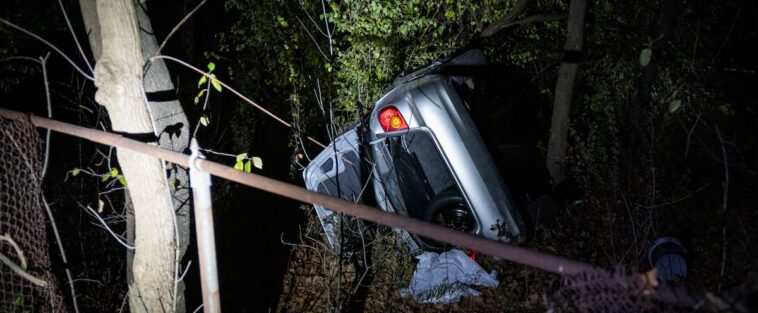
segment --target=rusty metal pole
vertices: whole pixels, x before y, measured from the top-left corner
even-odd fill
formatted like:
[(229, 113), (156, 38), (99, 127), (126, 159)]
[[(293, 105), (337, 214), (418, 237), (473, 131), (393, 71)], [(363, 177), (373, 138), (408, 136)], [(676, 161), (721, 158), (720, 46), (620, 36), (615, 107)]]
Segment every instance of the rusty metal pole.
[(218, 279), (217, 264), (211, 195), (210, 191), (211, 181), (211, 177), (209, 173), (201, 170), (198, 166), (196, 162), (198, 158), (205, 158), (200, 152), (196, 139), (192, 138), (190, 148), (192, 153), (189, 160), (190, 183), (193, 193), (196, 233), (201, 279), (203, 303), (205, 313), (220, 313), (220, 292)]
[(0, 108), (0, 116), (13, 119), (28, 118), (36, 126), (75, 136), (99, 143), (113, 146), (151, 155), (187, 168), (196, 167), (203, 171), (228, 180), (303, 202), (319, 204), (335, 211), (380, 224), (404, 230), (439, 241), (462, 247), (468, 247), (485, 254), (561, 275), (572, 275), (587, 271), (597, 270), (594, 266), (586, 263), (493, 240), (467, 233), (460, 232), (438, 225), (383, 211), (379, 209), (322, 194), (313, 192), (301, 187), (254, 174), (246, 173), (224, 165), (205, 160), (192, 159), (192, 166), (186, 155), (162, 149), (158, 147), (117, 135), (18, 112)]

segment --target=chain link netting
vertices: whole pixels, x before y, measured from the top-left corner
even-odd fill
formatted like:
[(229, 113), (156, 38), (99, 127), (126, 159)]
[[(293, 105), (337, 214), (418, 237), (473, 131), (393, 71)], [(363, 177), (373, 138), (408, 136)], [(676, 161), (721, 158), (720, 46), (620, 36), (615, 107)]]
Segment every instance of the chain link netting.
[(66, 312), (56, 279), (51, 270), (46, 228), (46, 216), (42, 198), (42, 145), (37, 131), (28, 119), (13, 120), (0, 118), (0, 185), (0, 312)]
[(563, 284), (557, 292), (545, 298), (545, 303), (549, 312), (603, 312), (607, 313), (620, 312), (720, 312), (727, 311), (738, 312), (742, 311), (735, 304), (741, 299), (735, 298), (728, 300), (711, 293), (687, 288), (674, 284), (663, 284), (657, 280), (655, 271), (642, 274), (625, 270), (620, 267), (613, 270), (597, 269), (563, 277)]

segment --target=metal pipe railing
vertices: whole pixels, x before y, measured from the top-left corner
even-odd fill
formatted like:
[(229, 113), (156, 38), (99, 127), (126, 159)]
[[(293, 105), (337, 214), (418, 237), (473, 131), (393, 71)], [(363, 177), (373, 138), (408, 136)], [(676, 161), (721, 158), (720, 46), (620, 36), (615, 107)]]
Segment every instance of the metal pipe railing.
[[(195, 163), (201, 170), (222, 178), (306, 203), (322, 205), (332, 210), (384, 225), (405, 230), (429, 238), (457, 246), (475, 249), (481, 253), (550, 272), (561, 274), (573, 274), (594, 269), (592, 265), (546, 253), (540, 252), (461, 232), (419, 220), (386, 212), (376, 208), (313, 192), (301, 187), (254, 174), (246, 173), (224, 165), (209, 161), (198, 159)], [(81, 127), (57, 121), (0, 108), (0, 116), (8, 118), (29, 118), (35, 126), (49, 129), (103, 144), (131, 150), (137, 152), (147, 154), (188, 168), (189, 156), (171, 151), (161, 149), (155, 146), (106, 132)]]
[(211, 185), (211, 178), (210, 174), (201, 170), (197, 165), (197, 160), (202, 160), (203, 156), (199, 151), (199, 147), (195, 138), (191, 140), (190, 148), (192, 153), (189, 158), (189, 163), (190, 183), (193, 193), (193, 202), (198, 253), (200, 268), (201, 285), (203, 298), (203, 308), (205, 313), (221, 313), (219, 283), (217, 267), (217, 262), (212, 207), (212, 201), (210, 189)]

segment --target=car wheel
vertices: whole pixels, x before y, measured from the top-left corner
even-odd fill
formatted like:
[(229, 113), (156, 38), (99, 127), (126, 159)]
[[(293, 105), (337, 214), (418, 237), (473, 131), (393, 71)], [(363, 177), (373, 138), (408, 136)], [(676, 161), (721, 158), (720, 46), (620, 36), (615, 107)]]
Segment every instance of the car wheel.
[[(472, 232), (476, 230), (477, 226), (476, 220), (462, 195), (456, 189), (449, 189), (433, 197), (428, 205), (424, 213), (423, 218), (425, 221), (463, 232)], [(435, 248), (443, 248), (445, 244), (426, 238), (422, 238), (426, 244)]]

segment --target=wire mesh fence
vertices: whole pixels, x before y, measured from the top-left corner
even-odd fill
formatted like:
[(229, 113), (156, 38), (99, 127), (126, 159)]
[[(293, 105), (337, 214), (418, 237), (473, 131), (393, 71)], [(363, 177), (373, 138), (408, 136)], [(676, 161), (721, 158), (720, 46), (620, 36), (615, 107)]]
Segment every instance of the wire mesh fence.
[(545, 304), (548, 312), (667, 312), (750, 312), (749, 308), (743, 307), (745, 292), (742, 287), (734, 288), (732, 294), (726, 293), (719, 295), (696, 289), (686, 288), (680, 284), (659, 281), (655, 270), (640, 274), (636, 272), (626, 270), (620, 266), (612, 270), (596, 269), (572, 275), (564, 275), (561, 289), (549, 296), (545, 297)]
[[(39, 136), (28, 117), (17, 117), (13, 119), (0, 119), (0, 250), (0, 312), (65, 312), (64, 304), (51, 268), (42, 195), (42, 147)], [(543, 300), (548, 312), (749, 312), (754, 307), (745, 306), (746, 299), (755, 294), (755, 284), (718, 294), (658, 282), (654, 271), (642, 274), (621, 269), (607, 270), (592, 267), (583, 263), (525, 249), (493, 244), (489, 249), (507, 256), (502, 258), (540, 269), (560, 273), (564, 282), (557, 292), (545, 294)], [(393, 215), (377, 214), (374, 209), (309, 192), (302, 189), (266, 178), (242, 172), (208, 161), (201, 161), (201, 168), (216, 176), (309, 203), (319, 203), (374, 222), (411, 230), (415, 228), (421, 233), (425, 225)], [(129, 141), (130, 149), (157, 156), (183, 166), (187, 165), (187, 156), (166, 151), (141, 143)], [(455, 235), (446, 229), (426, 230), (426, 235), (440, 239), (449, 238), (438, 234)], [(86, 132), (81, 127), (68, 133), (96, 141), (93, 134), (87, 136), (75, 132)], [(106, 142), (116, 146), (125, 145), (123, 138), (112, 138)], [(49, 123), (62, 123), (36, 118), (35, 124)], [(482, 240), (477, 237), (470, 242), (478, 243)]]
[(55, 277), (51, 271), (46, 228), (46, 220), (42, 197), (42, 146), (39, 134), (28, 119), (0, 119), (0, 195), (0, 312), (66, 312)]

